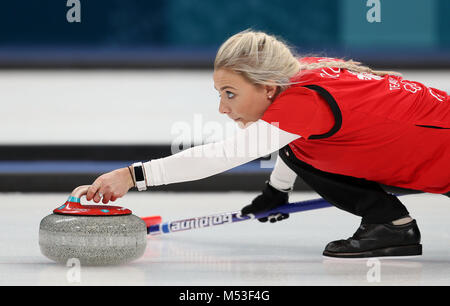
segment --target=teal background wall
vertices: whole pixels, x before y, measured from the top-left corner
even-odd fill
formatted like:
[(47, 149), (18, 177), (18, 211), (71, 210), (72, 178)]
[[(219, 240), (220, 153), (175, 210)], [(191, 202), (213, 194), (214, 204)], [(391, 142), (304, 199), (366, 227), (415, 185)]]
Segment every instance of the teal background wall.
[(3, 2), (0, 12), (0, 64), (32, 65), (42, 63), (81, 63), (94, 66), (99, 63), (119, 64), (160, 63), (191, 63), (200, 65), (211, 63), (218, 46), (230, 35), (248, 28), (252, 28), (280, 36), (300, 51), (306, 53), (320, 53), (332, 56), (355, 57), (374, 63), (385, 61), (393, 63), (412, 64), (419, 62), (426, 64), (450, 62), (450, 0), (379, 0), (381, 7), (381, 22), (367, 22), (368, 0), (141, 0), (81, 0), (81, 23), (70, 23), (66, 21), (67, 0), (23, 0)]
[(405, 47), (433, 48), (439, 46), (439, 39), (438, 22), (439, 18), (447, 19), (446, 15), (440, 16), (438, 8), (439, 1), (427, 0), (398, 0), (380, 1), (381, 5), (381, 22), (377, 22), (369, 23), (366, 17), (367, 11), (371, 8), (366, 6), (367, 1), (344, 0), (342, 3), (342, 12), (340, 17), (341, 29), (341, 43), (346, 46), (351, 47)]

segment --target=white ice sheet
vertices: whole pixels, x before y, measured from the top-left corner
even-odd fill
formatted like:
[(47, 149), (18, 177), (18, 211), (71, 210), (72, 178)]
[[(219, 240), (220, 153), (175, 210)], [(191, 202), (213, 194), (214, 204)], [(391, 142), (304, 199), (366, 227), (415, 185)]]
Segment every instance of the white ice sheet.
[[(67, 194), (30, 194), (10, 193), (0, 195), (2, 210), (0, 217), (0, 285), (277, 285), (450, 285), (450, 229), (448, 225), (450, 218), (450, 199), (443, 196), (426, 194), (401, 197), (413, 217), (417, 219), (422, 233), (424, 256), (411, 259), (385, 259), (378, 262), (358, 261), (340, 261), (324, 259), (321, 254), (328, 241), (350, 237), (359, 225), (359, 218), (332, 207), (324, 209), (294, 214), (288, 220), (275, 224), (263, 224), (253, 221), (149, 238), (146, 253), (141, 259), (127, 265), (112, 267), (80, 267), (80, 282), (70, 282), (76, 279), (70, 277), (70, 268), (52, 262), (40, 254), (38, 243), (38, 227), (41, 219), (66, 200)], [(249, 203), (256, 193), (178, 193), (147, 192), (130, 194), (114, 203), (131, 209), (139, 216), (160, 215), (167, 221), (236, 210)], [(293, 193), (291, 201), (316, 198), (316, 193)]]

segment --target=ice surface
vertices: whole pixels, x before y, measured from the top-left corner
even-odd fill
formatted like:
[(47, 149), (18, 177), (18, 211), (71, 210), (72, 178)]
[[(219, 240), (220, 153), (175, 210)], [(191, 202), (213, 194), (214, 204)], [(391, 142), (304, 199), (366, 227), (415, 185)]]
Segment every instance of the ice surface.
[[(253, 285), (450, 285), (450, 230), (448, 226), (450, 215), (450, 199), (440, 195), (422, 194), (401, 197), (413, 217), (417, 219), (422, 233), (424, 256), (408, 259), (385, 259), (378, 261), (356, 260), (331, 260), (321, 256), (323, 249), (329, 241), (350, 237), (359, 225), (359, 218), (339, 210), (334, 207), (294, 214), (287, 220), (274, 224), (263, 224), (256, 221), (250, 221), (158, 236), (149, 238), (145, 256), (129, 265), (105, 267), (81, 267), (79, 274), (73, 274), (74, 268), (56, 264), (41, 255), (38, 244), (38, 228), (41, 219), (66, 200), (67, 194), (35, 194), (5, 193), (0, 195), (2, 210), (0, 218), (0, 285)], [(237, 210), (252, 200), (256, 193), (171, 193), (151, 192), (131, 193), (113, 204), (131, 208), (135, 214), (140, 216), (161, 215), (164, 221), (168, 221)], [(294, 192), (291, 197), (291, 201), (316, 198), (317, 194)]]

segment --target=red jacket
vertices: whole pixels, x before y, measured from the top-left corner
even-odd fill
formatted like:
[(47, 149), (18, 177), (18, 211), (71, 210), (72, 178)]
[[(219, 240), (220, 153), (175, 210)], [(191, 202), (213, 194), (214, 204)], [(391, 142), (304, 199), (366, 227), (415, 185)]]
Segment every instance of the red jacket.
[[(303, 136), (289, 144), (296, 157), (322, 171), (366, 179), (388, 185), (434, 193), (445, 193), (450, 191), (450, 96), (443, 91), (428, 87), (418, 82), (405, 80), (401, 77), (389, 75), (382, 77), (365, 73), (357, 73), (337, 68), (320, 68), (301, 72), (291, 80), (296, 83), (279, 95), (266, 111), (261, 119), (269, 123), (278, 122), (280, 129)], [(322, 60), (322, 58), (304, 58), (303, 60), (312, 62)]]

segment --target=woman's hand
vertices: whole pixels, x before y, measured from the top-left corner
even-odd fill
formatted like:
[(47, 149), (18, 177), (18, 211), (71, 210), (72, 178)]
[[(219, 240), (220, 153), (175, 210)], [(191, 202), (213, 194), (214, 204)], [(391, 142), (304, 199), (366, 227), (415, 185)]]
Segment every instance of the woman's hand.
[(123, 197), (134, 185), (133, 179), (129, 170), (126, 166), (125, 168), (118, 169), (108, 173), (104, 174), (97, 178), (94, 182), (89, 188), (86, 196), (86, 200), (88, 201), (92, 200), (98, 204), (103, 197), (102, 203), (106, 204), (110, 201), (114, 201), (119, 198)]
[[(274, 188), (267, 180), (263, 192), (252, 201), (252, 204), (245, 206), (241, 211), (242, 215), (256, 214), (274, 209), (277, 207), (288, 203), (289, 197), (288, 191), (284, 192)], [(267, 222), (268, 220), (272, 223), (286, 219), (289, 217), (289, 214), (280, 213), (276, 213), (269, 216), (257, 219), (261, 222)]]

